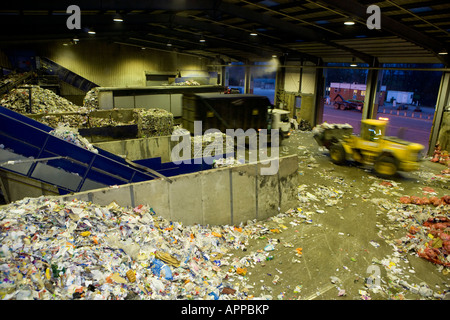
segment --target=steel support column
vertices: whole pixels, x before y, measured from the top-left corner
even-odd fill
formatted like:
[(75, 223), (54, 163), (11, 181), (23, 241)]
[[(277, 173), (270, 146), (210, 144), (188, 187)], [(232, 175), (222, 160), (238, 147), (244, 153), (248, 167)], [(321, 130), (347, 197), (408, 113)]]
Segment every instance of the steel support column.
[(435, 146), (438, 141), (439, 134), (442, 122), (443, 114), (446, 106), (450, 105), (450, 72), (446, 72), (442, 75), (440, 87), (437, 100), (434, 118), (432, 127), (430, 137), (428, 148), (428, 155), (432, 155)]
[[(362, 119), (372, 119), (376, 118), (378, 110), (379, 102), (379, 91), (381, 87), (381, 81), (382, 71), (375, 69), (373, 69), (368, 71), (366, 86), (366, 93), (364, 101), (364, 106), (362, 112)], [(378, 63), (376, 63), (375, 67), (378, 67)]]
[[(323, 69), (316, 69), (315, 77), (314, 100), (314, 116), (313, 123), (310, 124), (313, 126), (315, 126), (323, 122), (324, 101), (325, 83), (325, 79)], [(321, 66), (323, 65), (323, 61), (319, 61), (318, 65)]]
[(251, 67), (247, 66), (245, 68), (245, 74), (244, 89), (244, 93), (248, 94), (254, 92), (250, 92), (251, 86)]
[(282, 98), (280, 96), (280, 91), (284, 91), (285, 85), (286, 68), (284, 67), (286, 62), (286, 58), (287, 57), (283, 56), (279, 58), (279, 67), (277, 68), (275, 84), (275, 88), (274, 105), (276, 107), (280, 107), (280, 103), (282, 102)]

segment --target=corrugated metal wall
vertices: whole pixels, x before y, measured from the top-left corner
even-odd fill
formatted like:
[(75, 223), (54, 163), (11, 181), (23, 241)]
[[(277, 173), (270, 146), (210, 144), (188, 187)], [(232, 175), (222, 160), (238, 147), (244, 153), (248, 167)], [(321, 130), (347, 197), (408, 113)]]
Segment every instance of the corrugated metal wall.
[(197, 57), (149, 49), (143, 50), (141, 48), (117, 44), (96, 41), (95, 43), (85, 41), (76, 45), (64, 46), (60, 43), (45, 46), (41, 48), (39, 54), (52, 60), (70, 70), (103, 87), (120, 87), (145, 86), (145, 72), (152, 72), (184, 70), (207, 70), (207, 66), (210, 62), (206, 59), (200, 59)]
[(0, 49), (0, 67), (8, 68), (12, 68), (12, 65), (9, 59), (6, 54), (2, 51)]
[(300, 68), (294, 68), (290, 67), (286, 68), (285, 79), (285, 86), (284, 90), (288, 92), (296, 92), (306, 94), (315, 94), (315, 80), (316, 72), (322, 72), (321, 69), (303, 68), (303, 73), (301, 77), (302, 79), (302, 83), (299, 91), (300, 72)]

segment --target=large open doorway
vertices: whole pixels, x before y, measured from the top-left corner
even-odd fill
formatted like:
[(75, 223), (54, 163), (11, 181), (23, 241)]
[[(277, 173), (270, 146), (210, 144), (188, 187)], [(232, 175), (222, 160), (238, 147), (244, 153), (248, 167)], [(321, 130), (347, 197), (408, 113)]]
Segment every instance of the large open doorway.
[(255, 62), (256, 67), (251, 67), (250, 70), (251, 73), (250, 92), (256, 95), (261, 95), (265, 96), (269, 99), (272, 104), (274, 104), (275, 92), (276, 66), (274, 66), (272, 62)]
[[(442, 75), (442, 71), (432, 71), (443, 66), (439, 64), (383, 64), (378, 85), (376, 103), (378, 107), (375, 118), (388, 120), (389, 124), (386, 132), (387, 136), (396, 136), (405, 140), (422, 144), (427, 151), (435, 111), (435, 107)], [(353, 69), (344, 64), (329, 64), (330, 68), (324, 69), (326, 90), (324, 96), (324, 104), (323, 121), (330, 123), (347, 123), (353, 126), (355, 134), (359, 134), (363, 108), (366, 97), (366, 87), (368, 70), (359, 68)]]
[(356, 69), (348, 68), (348, 64), (336, 64), (327, 65), (334, 68), (324, 69), (325, 83), (324, 109), (323, 114), (323, 121), (329, 123), (347, 123), (353, 126), (355, 134), (359, 134), (360, 130), (360, 122), (362, 118), (362, 111), (366, 93), (367, 69)]
[(397, 68), (382, 70), (382, 84), (387, 90), (380, 96), (378, 109), (377, 118), (389, 119), (389, 125), (386, 134), (392, 136), (397, 136), (405, 140), (422, 144), (427, 150), (432, 126), (442, 73), (441, 71), (424, 71), (428, 68), (442, 68), (440, 64), (427, 65), (417, 64), (384, 64), (384, 68)]
[[(235, 93), (247, 93), (266, 96), (272, 104), (274, 103), (275, 93), (276, 66), (273, 61), (268, 62), (255, 62), (253, 66), (248, 67), (243, 65), (243, 63), (235, 63), (225, 68), (226, 70), (225, 85)], [(247, 91), (245, 87), (247, 76), (249, 78)]]

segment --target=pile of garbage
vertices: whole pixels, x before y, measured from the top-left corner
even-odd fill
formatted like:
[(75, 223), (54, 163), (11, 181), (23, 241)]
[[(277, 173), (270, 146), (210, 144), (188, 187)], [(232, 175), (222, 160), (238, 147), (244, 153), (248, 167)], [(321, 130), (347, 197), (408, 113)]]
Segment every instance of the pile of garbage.
[(353, 128), (349, 123), (341, 124), (330, 124), (326, 122), (316, 126), (312, 129), (312, 133), (314, 138), (319, 146), (323, 146), (329, 149), (332, 143), (337, 139), (342, 139), (346, 136), (350, 136), (353, 132)]
[(181, 82), (173, 83), (170, 85), (177, 86), (200, 86), (200, 83), (194, 80), (188, 80)]
[(448, 166), (448, 168), (441, 171), (442, 175), (450, 175), (450, 156), (448, 151), (444, 150), (442, 150), (441, 145), (437, 144), (434, 151), (433, 155), (431, 159), (431, 162), (443, 164)]
[(309, 121), (302, 119), (301, 119), (299, 124), (298, 125), (298, 129), (302, 131), (311, 131), (313, 128)]
[[(408, 230), (406, 235), (398, 240), (396, 244), (402, 248), (405, 252), (413, 251), (420, 257), (439, 265), (446, 267), (450, 267), (450, 213), (449, 209), (450, 201), (450, 196), (446, 196), (439, 198), (433, 197), (442, 200), (437, 203), (430, 202), (426, 204), (419, 201), (411, 202), (406, 202), (405, 206), (402, 211), (398, 210), (389, 214), (396, 214), (392, 219), (401, 220), (404, 227)], [(425, 210), (420, 205), (428, 205)], [(421, 200), (417, 196), (415, 200)], [(435, 207), (430, 207), (431, 203)]]
[(55, 129), (49, 132), (52, 135), (83, 148), (93, 152), (98, 153), (98, 150), (85, 138), (80, 135), (77, 128), (73, 128), (68, 126), (65, 124), (59, 124)]
[(116, 121), (110, 117), (106, 118), (94, 117), (89, 114), (91, 113), (79, 113), (75, 114), (46, 115), (36, 120), (47, 125), (55, 129), (60, 123), (63, 123), (70, 127), (77, 128), (87, 128), (108, 127), (106, 126), (114, 127), (124, 125), (130, 125), (135, 123), (134, 120), (127, 122)]
[(173, 136), (180, 136), (189, 135), (190, 137), (190, 132), (186, 129), (182, 128), (181, 124), (176, 126), (174, 126), (174, 129), (172, 133)]
[(0, 101), (0, 105), (19, 113), (26, 114), (30, 105), (30, 90), (31, 92), (31, 113), (48, 113), (71, 112), (75, 112), (79, 111), (80, 106), (77, 106), (68, 100), (58, 95), (52, 91), (40, 87), (35, 85), (29, 85), (25, 87), (16, 88), (5, 94)]
[(441, 146), (438, 144), (437, 144), (433, 153), (433, 155), (431, 161), (432, 162), (438, 163), (450, 166), (450, 157), (449, 153), (445, 150), (442, 150)]
[(99, 108), (98, 91), (99, 93), (98, 87), (95, 87), (88, 91), (85, 96), (83, 102), (83, 107), (84, 107), (89, 110), (94, 110), (99, 109)]
[(213, 168), (230, 167), (238, 166), (239, 165), (243, 164), (243, 161), (240, 161), (236, 159), (233, 157), (229, 157), (225, 158), (221, 158), (213, 161)]
[(12, 83), (18, 80), (26, 74), (24, 73), (17, 73), (13, 72), (0, 78), (0, 87), (2, 87), (10, 83)]
[[(180, 126), (176, 126), (172, 134), (174, 136), (189, 136), (191, 143), (191, 158), (201, 158), (206, 154), (212, 156), (216, 156), (216, 149), (220, 151), (220, 145), (222, 148), (222, 154), (228, 153), (234, 151), (234, 142), (232, 137), (228, 136), (224, 133), (218, 132), (207, 133), (203, 135), (199, 135), (191, 136), (189, 131), (185, 129)], [(227, 160), (221, 160), (221, 163), (217, 162), (218, 166), (230, 165), (234, 162), (235, 165), (242, 163), (238, 161), (230, 158)]]
[(221, 145), (222, 149), (222, 154), (234, 151), (234, 142), (232, 138), (228, 136), (224, 133), (218, 132), (214, 132), (201, 135), (196, 135), (191, 138), (191, 146), (192, 154), (193, 158), (197, 158), (201, 157), (206, 154), (212, 156), (216, 156), (216, 149), (219, 150)]
[[(80, 299), (92, 300), (149, 299), (249, 299), (248, 290), (239, 282), (238, 270), (231, 263), (229, 250), (243, 246), (248, 238), (244, 228), (234, 226), (208, 227), (200, 225), (187, 226), (158, 217), (152, 208), (142, 205), (132, 208), (121, 207), (114, 202), (107, 206), (101, 206), (81, 201), (64, 201), (54, 198), (39, 197), (23, 199), (0, 209), (0, 227), (2, 231), (0, 254), (0, 297), (4, 300), (16, 299), (21, 300), (30, 299), (53, 300)], [(230, 272), (238, 276), (231, 282), (228, 276)], [(220, 266), (227, 266), (225, 272)]]
[(158, 108), (144, 109), (140, 108), (134, 110), (134, 118), (136, 123), (138, 127), (138, 137), (145, 137), (162, 136), (171, 135), (173, 131), (174, 121), (173, 114), (163, 109)]
[(426, 205), (430, 205), (430, 204), (436, 207), (450, 205), (450, 196), (447, 195), (440, 198), (435, 196), (428, 197), (410, 196), (404, 196), (400, 198), (400, 202), (404, 204)]
[(349, 124), (348, 123), (342, 124), (330, 124), (326, 122), (316, 126), (312, 129), (313, 136), (319, 136), (323, 135), (326, 130), (331, 130), (335, 129), (340, 130), (344, 129), (351, 130), (354, 128)]
[(46, 115), (38, 119), (38, 121), (44, 124), (53, 128), (56, 128), (62, 123), (70, 127), (77, 128), (89, 128), (89, 118), (87, 114), (72, 114), (68, 115)]

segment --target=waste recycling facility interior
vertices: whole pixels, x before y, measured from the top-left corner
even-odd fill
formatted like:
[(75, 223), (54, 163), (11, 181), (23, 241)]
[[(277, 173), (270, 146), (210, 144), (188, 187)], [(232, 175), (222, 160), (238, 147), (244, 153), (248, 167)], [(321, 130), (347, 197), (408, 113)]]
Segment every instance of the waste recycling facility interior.
[[(5, 300), (223, 300), (229, 301), (322, 300), (448, 300), (450, 296), (450, 142), (449, 3), (420, 0), (381, 1), (369, 6), (366, 1), (195, 1), (96, 2), (80, 1), (76, 4), (19, 1), (2, 4), (0, 24), (9, 31), (0, 37), (0, 299)], [(358, 84), (362, 78), (365, 90), (358, 91), (358, 99), (350, 99), (352, 92), (341, 92), (339, 102), (331, 101), (330, 83)], [(387, 92), (410, 92), (413, 99), (402, 104), (381, 99)], [(413, 87), (420, 80), (430, 86), (425, 88)]]

